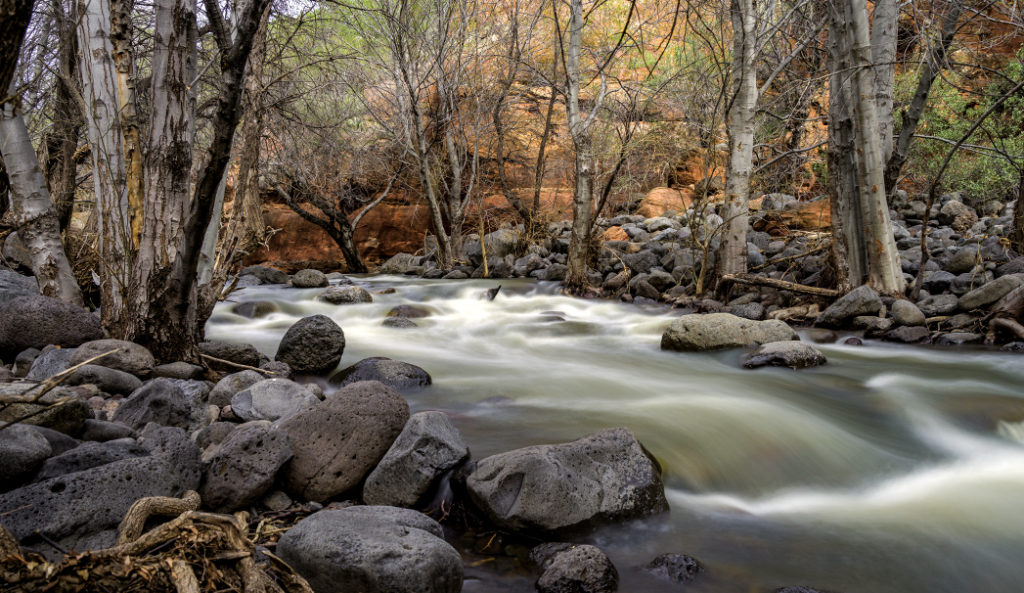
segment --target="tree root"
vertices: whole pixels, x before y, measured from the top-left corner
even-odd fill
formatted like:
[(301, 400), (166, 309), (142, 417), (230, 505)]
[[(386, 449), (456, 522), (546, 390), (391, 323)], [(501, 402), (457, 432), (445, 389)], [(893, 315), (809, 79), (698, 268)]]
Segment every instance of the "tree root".
[(198, 510), (200, 503), (199, 493), (189, 490), (181, 499), (169, 497), (149, 497), (138, 500), (130, 508), (119, 528), (118, 544), (124, 544), (137, 540), (142, 533), (146, 522), (152, 515), (175, 516), (190, 511)]

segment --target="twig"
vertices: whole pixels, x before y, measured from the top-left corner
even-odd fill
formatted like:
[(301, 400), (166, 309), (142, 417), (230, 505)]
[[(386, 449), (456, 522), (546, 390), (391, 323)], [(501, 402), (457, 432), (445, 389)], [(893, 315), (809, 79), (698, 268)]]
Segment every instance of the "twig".
[(206, 354), (200, 353), (200, 356), (205, 359), (230, 366), (247, 370), (251, 370), (270, 376), (274, 376), (278, 375), (278, 372), (251, 366), (226, 360), (214, 357)]
[(838, 290), (803, 285), (791, 282), (748, 274), (731, 274), (722, 276), (722, 282), (733, 282), (748, 285), (762, 285), (789, 291), (803, 293), (831, 298), (835, 298), (841, 295)]

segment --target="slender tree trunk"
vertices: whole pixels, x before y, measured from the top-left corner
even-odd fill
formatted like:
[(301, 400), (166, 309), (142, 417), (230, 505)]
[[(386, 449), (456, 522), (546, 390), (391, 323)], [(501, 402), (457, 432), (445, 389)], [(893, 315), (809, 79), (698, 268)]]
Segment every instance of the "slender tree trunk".
[(754, 132), (754, 120), (758, 98), (756, 63), (756, 17), (752, 0), (732, 0), (731, 11), (733, 34), (733, 96), (728, 114), (729, 142), (730, 152), (726, 175), (724, 211), (725, 229), (718, 257), (720, 275), (745, 273), (747, 266), (747, 243), (749, 186), (752, 167)]
[(53, 208), (41, 169), (22, 116), (13, 114), (11, 107), (4, 107), (4, 114), (0, 118), (0, 148), (10, 185), (11, 207), (15, 227), (31, 258), (31, 267), (39, 285), (42, 294), (58, 298), (78, 305), (82, 305), (82, 297), (68, 262), (61, 239), (59, 224)]
[(78, 73), (77, 39), (74, 20), (65, 14), (61, 0), (54, 0), (51, 7), (58, 21), (59, 39), (59, 71), (55, 81), (53, 108), (54, 113), (52, 130), (45, 135), (46, 156), (45, 173), (52, 201), (62, 230), (68, 227), (72, 218), (77, 182), (77, 164), (74, 158), (83, 125), (82, 111), (75, 98), (75, 90), (71, 87)]
[(1014, 212), (1013, 235), (1013, 241), (1014, 249), (1019, 253), (1024, 253), (1024, 168), (1018, 169), (1018, 197), (1016, 201)]
[(869, 251), (869, 284), (879, 293), (895, 296), (903, 295), (906, 285), (901, 269), (899, 256), (891, 226), (884, 182), (884, 161), (880, 138), (876, 132), (879, 125), (873, 87), (871, 49), (865, 0), (852, 0), (847, 7), (853, 40), (852, 44), (855, 72), (856, 91), (854, 95), (857, 120), (857, 147), (860, 157), (860, 180), (861, 206)]
[(133, 44), (133, 29), (131, 17), (132, 0), (111, 0), (110, 25), (110, 39), (114, 66), (116, 70), (118, 108), (123, 139), (125, 171), (125, 184), (130, 222), (130, 235), (133, 249), (139, 246), (141, 238), (143, 218), (144, 182), (144, 168), (139, 119), (135, 103), (135, 87), (136, 83)]
[(108, 0), (79, 0), (79, 40), (87, 132), (90, 147), (96, 216), (98, 252), (103, 267), (99, 270), (103, 326), (114, 326), (118, 321), (131, 273), (131, 230), (126, 188), (126, 171), (118, 106), (118, 82), (112, 56), (112, 48), (109, 37), (110, 4)]
[(591, 122), (582, 116), (580, 102), (580, 58), (582, 42), (582, 31), (584, 26), (582, 0), (570, 0), (570, 11), (569, 39), (566, 64), (567, 90), (567, 121), (575, 153), (575, 173), (573, 203), (573, 214), (566, 277), (564, 283), (565, 290), (571, 294), (583, 294), (590, 285), (586, 273), (589, 248), (587, 241), (592, 218), (594, 179), (594, 150), (589, 126)]
[(828, 168), (831, 185), (830, 197), (833, 257), (836, 263), (837, 288), (843, 293), (865, 282), (867, 275), (867, 265), (857, 177), (858, 161), (854, 139), (854, 126), (851, 95), (852, 73), (850, 61), (849, 38), (844, 12), (839, 8), (830, 12), (829, 51), (829, 139)]
[(9, 191), (10, 187), (9, 183), (9, 179), (7, 175), (6, 167), (1, 156), (0, 157), (0, 221), (9, 210), (9, 200), (10, 202)]
[(874, 67), (873, 74), (876, 108), (878, 116), (881, 145), (884, 160), (888, 160), (892, 151), (894, 126), (893, 113), (895, 78), (895, 63), (897, 55), (897, 34), (900, 0), (875, 0), (871, 33), (871, 51)]
[(943, 21), (939, 39), (933, 43), (922, 64), (915, 92), (910, 104), (903, 113), (901, 130), (886, 165), (885, 176), (885, 183), (888, 195), (894, 191), (909, 153), (910, 146), (926, 107), (931, 88), (946, 63), (946, 54), (956, 35), (964, 6), (959, 2), (950, 2)]

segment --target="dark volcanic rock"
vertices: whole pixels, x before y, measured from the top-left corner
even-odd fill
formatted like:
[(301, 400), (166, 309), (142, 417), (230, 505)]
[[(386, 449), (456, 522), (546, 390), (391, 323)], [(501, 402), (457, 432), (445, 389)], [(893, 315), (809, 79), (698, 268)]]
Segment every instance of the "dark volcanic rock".
[(45, 437), (32, 427), (24, 424), (16, 424), (0, 431), (0, 484), (0, 491), (5, 491), (29, 478), (44, 462), (52, 452), (51, 446)]
[(243, 424), (228, 434), (215, 450), (208, 463), (200, 493), (204, 505), (219, 512), (227, 512), (246, 507), (256, 502), (269, 491), (279, 470), (292, 456), (288, 435), (265, 420)]
[[(247, 366), (258, 367), (264, 358), (262, 354), (253, 346), (249, 344), (218, 341), (207, 341), (199, 344), (199, 349), (201, 353), (211, 357)], [(239, 371), (237, 367), (222, 364), (215, 361), (207, 360), (210, 367), (216, 370), (231, 372)]]
[(102, 338), (103, 334), (98, 317), (85, 309), (54, 298), (36, 295), (13, 298), (0, 306), (0, 357), (11, 357), (28, 348), (41, 348), (50, 344), (66, 347), (73, 347), (92, 340)]
[(692, 582), (703, 569), (698, 561), (690, 556), (679, 554), (663, 554), (652, 560), (643, 570), (656, 577), (678, 585), (684, 585)]
[(374, 357), (362, 360), (340, 371), (332, 376), (329, 381), (331, 385), (343, 386), (362, 381), (377, 381), (401, 392), (417, 391), (431, 384), (433, 379), (425, 370), (412, 364), (383, 357)]
[(543, 571), (536, 584), (536, 588), (539, 593), (612, 593), (618, 589), (619, 575), (609, 558), (599, 549), (591, 545), (570, 545), (565, 549), (555, 552), (541, 564)]
[(878, 294), (866, 284), (853, 290), (841, 297), (819, 315), (815, 322), (816, 326), (833, 328), (842, 326), (849, 319), (859, 316), (879, 316), (885, 308)]
[(107, 352), (116, 351), (90, 363), (96, 365), (111, 368), (144, 378), (150, 375), (155, 365), (155, 360), (149, 350), (137, 344), (122, 340), (104, 339), (87, 342), (78, 347), (71, 359), (71, 364), (75, 365)]
[(827, 362), (825, 356), (819, 351), (806, 343), (794, 341), (774, 342), (762, 345), (746, 357), (743, 364), (747, 368), (757, 368), (767, 366), (783, 366), (794, 369), (798, 369), (819, 366)]
[(85, 442), (78, 447), (46, 460), (35, 480), (44, 480), (97, 467), (126, 459), (146, 456), (150, 453), (133, 439), (126, 438), (102, 442)]
[(287, 363), (293, 372), (300, 374), (324, 374), (334, 369), (340, 362), (345, 345), (344, 333), (336, 323), (324, 315), (314, 315), (299, 320), (288, 329), (281, 341), (275, 356), (275, 360)]

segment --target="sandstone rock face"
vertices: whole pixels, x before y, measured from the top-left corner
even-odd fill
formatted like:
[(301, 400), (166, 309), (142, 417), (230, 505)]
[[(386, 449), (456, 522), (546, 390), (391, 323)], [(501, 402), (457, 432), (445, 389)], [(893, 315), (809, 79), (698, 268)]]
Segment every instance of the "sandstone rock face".
[(288, 364), (292, 371), (299, 374), (322, 374), (333, 370), (340, 362), (345, 345), (344, 333), (336, 323), (325, 315), (313, 315), (299, 320), (288, 329), (281, 341), (274, 359)]
[(463, 579), (462, 561), (458, 552), (443, 540), (440, 526), (426, 515), (406, 509), (374, 506), (358, 506), (337, 510), (320, 511), (302, 520), (282, 536), (277, 547), (280, 556), (300, 573), (318, 593), (457, 593), (462, 589)]
[(363, 490), (363, 499), (367, 504), (406, 507), (412, 507), (423, 497), (441, 474), (455, 467), (469, 456), (469, 451), (461, 435), (444, 412), (428, 411), (412, 415), (404, 428), (389, 450), (368, 477)]
[(649, 457), (632, 432), (622, 427), (602, 431), (569, 443), (528, 447), (482, 459), (466, 482), (472, 500), (498, 525), (511, 530), (552, 531), (595, 523), (617, 521), (664, 512), (668, 509), (659, 468)]
[(285, 471), (284, 477), (287, 493), (305, 500), (321, 501), (355, 488), (378, 463), (401, 432), (409, 417), (408, 404), (397, 392), (377, 382), (363, 382), (350, 385), (338, 391), (316, 407), (305, 410), (279, 422), (279, 426), (288, 434), (294, 456)]
[(744, 347), (773, 342), (799, 339), (794, 330), (780, 320), (754, 321), (726, 313), (685, 315), (673, 321), (662, 337), (661, 348), (665, 350), (684, 351), (704, 351)]
[(0, 357), (12, 358), (26, 348), (41, 348), (50, 344), (65, 347), (77, 346), (91, 340), (102, 338), (103, 332), (98, 318), (86, 309), (54, 298), (37, 295), (15, 297), (0, 306)]
[(266, 421), (257, 421), (244, 424), (231, 432), (217, 447), (206, 468), (200, 493), (204, 505), (220, 512), (227, 512), (246, 507), (256, 502), (269, 491), (280, 468), (290, 459), (292, 454), (287, 435)]

